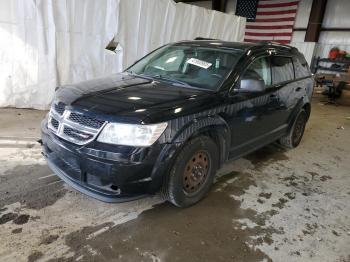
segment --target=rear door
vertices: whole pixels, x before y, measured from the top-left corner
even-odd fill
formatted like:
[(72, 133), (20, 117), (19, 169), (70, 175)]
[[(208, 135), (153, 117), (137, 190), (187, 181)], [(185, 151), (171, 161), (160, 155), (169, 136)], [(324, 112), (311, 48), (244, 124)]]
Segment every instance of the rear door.
[(295, 71), (295, 76), (296, 86), (295, 91), (298, 92), (297, 96), (300, 100), (304, 95), (306, 95), (310, 98), (311, 98), (313, 90), (313, 79), (312, 79), (310, 70), (306, 60), (305, 59), (302, 55), (296, 55), (298, 56), (293, 56), (293, 63)]
[(295, 106), (297, 102), (295, 94), (297, 87), (295, 81), (295, 76), (293, 64), (291, 56), (277, 55), (272, 55), (271, 58), (271, 62), (272, 84), (268, 89), (270, 96), (270, 102), (269, 107), (273, 112), (273, 117), (270, 118), (270, 125), (273, 130), (275, 134), (276, 138), (285, 132), (288, 126), (288, 119), (291, 112)]

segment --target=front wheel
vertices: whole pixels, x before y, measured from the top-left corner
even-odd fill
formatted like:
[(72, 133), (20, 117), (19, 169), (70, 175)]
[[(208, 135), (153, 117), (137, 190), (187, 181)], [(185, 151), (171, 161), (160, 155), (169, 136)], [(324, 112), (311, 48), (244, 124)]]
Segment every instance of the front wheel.
[(287, 148), (294, 148), (298, 146), (303, 136), (307, 120), (307, 114), (305, 110), (301, 109), (294, 122), (292, 127), (287, 135), (283, 137), (279, 140), (280, 144)]
[(213, 140), (205, 136), (200, 136), (189, 141), (184, 147), (178, 155), (171, 169), (164, 182), (162, 190), (162, 196), (173, 204), (179, 207), (187, 207), (196, 203), (204, 197), (208, 192), (212, 184), (218, 165), (219, 158), (218, 157), (218, 149)]

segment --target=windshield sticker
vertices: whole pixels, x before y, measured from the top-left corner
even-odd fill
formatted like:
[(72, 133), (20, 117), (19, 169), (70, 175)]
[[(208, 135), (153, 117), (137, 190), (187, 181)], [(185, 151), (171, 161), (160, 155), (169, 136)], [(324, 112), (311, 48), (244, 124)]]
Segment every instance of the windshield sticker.
[(187, 63), (197, 66), (202, 68), (207, 69), (213, 64), (206, 62), (205, 61), (194, 58), (189, 58), (191, 59), (187, 60)]

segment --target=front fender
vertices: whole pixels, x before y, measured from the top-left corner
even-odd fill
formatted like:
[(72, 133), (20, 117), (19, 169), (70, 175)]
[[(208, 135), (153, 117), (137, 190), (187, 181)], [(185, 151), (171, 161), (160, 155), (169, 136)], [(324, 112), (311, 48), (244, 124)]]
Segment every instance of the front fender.
[(228, 158), (229, 146), (231, 142), (231, 137), (230, 130), (226, 121), (219, 115), (209, 116), (192, 117), (188, 116), (172, 120), (168, 123), (168, 127), (163, 134), (160, 142), (166, 144), (159, 156), (157, 160), (151, 176), (153, 181), (151, 191), (157, 191), (161, 185), (164, 177), (171, 168), (177, 156), (188, 140), (203, 133), (210, 134), (218, 145), (220, 154), (220, 165)]
[(231, 142), (231, 136), (230, 129), (226, 121), (220, 116), (216, 115), (217, 116), (210, 116), (201, 118), (197, 118), (190, 122), (182, 128), (179, 131), (174, 137), (173, 142), (178, 143), (182, 143), (198, 135), (203, 134), (208, 134), (214, 141), (218, 146), (219, 151), (220, 155), (220, 165), (227, 160)]
[(183, 142), (196, 135), (197, 134), (209, 131), (210, 132), (218, 132), (220, 133), (224, 131), (225, 134), (224, 137), (228, 136), (229, 138), (229, 129), (228, 125), (224, 119), (222, 117), (218, 116), (206, 116), (208, 117), (195, 118), (188, 122), (180, 128), (179, 129), (175, 134), (171, 141), (173, 143), (178, 143)]

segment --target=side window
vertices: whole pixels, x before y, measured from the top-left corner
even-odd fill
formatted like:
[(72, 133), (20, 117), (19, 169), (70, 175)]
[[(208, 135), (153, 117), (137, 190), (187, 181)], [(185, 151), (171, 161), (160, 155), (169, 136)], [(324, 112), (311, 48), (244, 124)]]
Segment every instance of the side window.
[(273, 84), (276, 84), (281, 83), (287, 81), (294, 80), (294, 71), (292, 61), (292, 59), (288, 57), (276, 56), (271, 57), (272, 76), (272, 80)]
[(268, 57), (262, 57), (257, 59), (251, 64), (249, 66), (245, 72), (242, 78), (251, 78), (259, 80), (264, 80), (265, 85), (267, 86), (271, 85), (271, 71), (269, 59)]
[(293, 61), (295, 70), (295, 75), (297, 79), (305, 77), (310, 76), (310, 71), (307, 62), (306, 63), (305, 59), (300, 59), (296, 57), (293, 57)]

